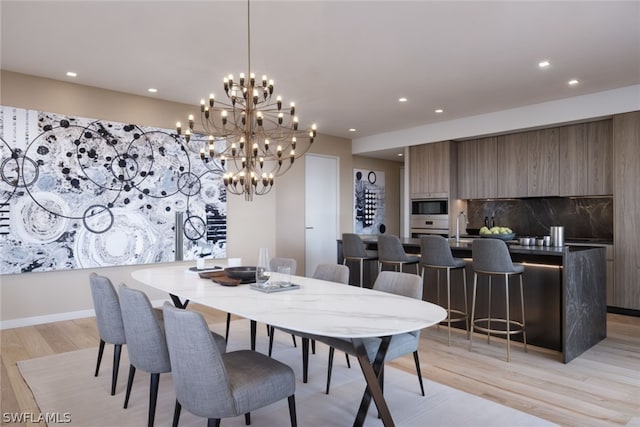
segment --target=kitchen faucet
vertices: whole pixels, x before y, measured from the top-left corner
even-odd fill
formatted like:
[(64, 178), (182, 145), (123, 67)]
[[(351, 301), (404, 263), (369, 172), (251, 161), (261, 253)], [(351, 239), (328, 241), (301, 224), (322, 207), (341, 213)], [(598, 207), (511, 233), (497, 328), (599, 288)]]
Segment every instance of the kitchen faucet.
[(465, 220), (465, 227), (468, 223), (468, 219), (464, 211), (460, 211), (458, 215), (457, 214), (456, 225), (456, 242), (459, 242), (460, 240), (460, 227), (459, 225), (460, 217), (463, 216)]

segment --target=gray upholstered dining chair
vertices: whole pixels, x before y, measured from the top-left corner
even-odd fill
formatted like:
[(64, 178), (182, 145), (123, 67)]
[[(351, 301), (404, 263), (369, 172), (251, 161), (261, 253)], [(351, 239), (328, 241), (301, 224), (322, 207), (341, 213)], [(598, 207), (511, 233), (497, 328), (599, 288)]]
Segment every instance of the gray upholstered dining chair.
[(416, 274), (419, 274), (418, 264), (420, 260), (420, 257), (415, 255), (409, 255), (406, 253), (398, 236), (392, 235), (383, 235), (378, 236), (378, 260), (379, 270), (380, 272), (385, 264), (389, 264), (393, 266), (395, 271), (404, 272), (404, 265), (416, 265)]
[[(122, 283), (119, 288), (121, 306), (125, 332), (127, 338), (130, 367), (124, 404), (124, 408), (128, 407), (129, 400), (135, 375), (137, 369), (150, 373), (150, 386), (149, 403), (148, 426), (153, 426), (154, 421), (160, 374), (170, 372), (171, 368), (164, 330), (164, 326), (162, 318), (162, 312), (153, 308), (146, 294), (139, 290), (128, 287)], [(212, 332), (213, 338), (221, 352), (226, 352), (226, 341), (220, 336)]]
[(114, 351), (111, 386), (111, 395), (114, 395), (116, 386), (120, 362), (122, 346), (126, 344), (126, 340), (119, 299), (116, 291), (110, 279), (95, 273), (90, 273), (89, 280), (100, 340), (96, 366), (94, 376), (98, 376), (99, 370), (105, 347), (105, 343), (109, 343), (114, 344)]
[[(440, 305), (440, 274), (443, 269), (446, 273), (446, 285), (447, 299), (446, 303), (447, 317), (443, 322), (446, 322), (448, 327), (448, 345), (451, 345), (451, 322), (465, 322), (465, 331), (469, 337), (469, 321), (468, 310), (466, 276), (466, 263), (464, 259), (453, 257), (449, 243), (447, 239), (439, 235), (425, 235), (421, 237), (421, 259), (419, 264), (423, 281), (426, 268), (435, 270), (436, 276), (436, 304)], [(461, 271), (464, 302), (464, 310), (460, 307), (456, 309), (451, 307), (451, 272), (454, 270)]]
[[(316, 268), (312, 277), (316, 279), (328, 281), (348, 285), (349, 277), (349, 269), (347, 266), (338, 264), (319, 264)], [(278, 328), (285, 332), (289, 333), (293, 335), (297, 335), (301, 337), (303, 342), (302, 348), (303, 364), (303, 382), (306, 383), (308, 376), (308, 364), (309, 342), (311, 342), (313, 353), (315, 353), (315, 336), (313, 336), (290, 330)], [(275, 332), (275, 328), (271, 325), (270, 330), (270, 334), (268, 355), (272, 356), (273, 341)], [(350, 368), (349, 360), (347, 354), (347, 362)]]
[[(470, 332), (469, 350), (472, 351), (473, 333), (476, 329), (487, 333), (487, 339), (489, 343), (491, 334), (502, 335), (506, 337), (507, 351), (507, 362), (510, 362), (511, 335), (522, 334), (525, 353), (527, 350), (525, 316), (523, 289), (523, 274), (525, 269), (523, 265), (513, 263), (506, 243), (499, 239), (489, 238), (473, 239), (472, 246), (472, 260), (474, 275)], [(492, 280), (494, 276), (503, 278), (505, 302), (505, 317), (492, 317), (491, 309), (492, 289)], [(487, 316), (483, 318), (475, 318), (477, 287), (479, 274), (488, 276), (489, 303)], [(518, 276), (519, 280), (521, 319), (517, 320), (512, 318), (510, 314), (509, 285), (510, 276)], [(505, 325), (504, 328), (496, 328), (491, 322)]]
[(359, 235), (352, 233), (343, 233), (342, 236), (343, 264), (346, 265), (350, 261), (357, 261), (359, 266), (359, 286), (363, 288), (364, 266), (365, 261), (378, 261), (378, 251), (367, 250), (366, 246)]
[(203, 316), (199, 313), (176, 308), (165, 302), (163, 309), (166, 335), (176, 396), (173, 426), (178, 426), (180, 414), (183, 407), (194, 415), (207, 418), (209, 426), (219, 426), (221, 418), (233, 417), (244, 414), (246, 424), (250, 425), (250, 412), (278, 401), (286, 397), (288, 400), (291, 425), (295, 427), (297, 423), (295, 404), (295, 375), (290, 367), (265, 355), (249, 350), (242, 350), (221, 354), (213, 339)]
[(128, 344), (128, 351), (130, 366), (124, 405), (127, 409), (135, 374), (137, 368), (150, 373), (150, 386), (148, 420), (148, 427), (154, 426), (154, 422), (160, 374), (170, 372), (171, 368), (162, 321), (158, 317), (147, 296), (142, 291), (130, 288), (123, 284), (119, 288), (123, 320)]
[[(378, 276), (373, 286), (374, 290), (395, 294), (417, 299), (422, 299), (422, 280), (420, 276), (407, 273), (387, 271), (381, 271)], [(392, 336), (384, 361), (389, 361), (412, 353), (413, 355), (422, 396), (425, 396), (418, 352), (420, 330)], [(348, 340), (330, 337), (317, 338), (318, 339), (333, 348), (341, 350), (348, 354), (355, 355), (352, 343)], [(381, 340), (380, 338), (364, 338), (363, 342), (370, 361), (375, 359)], [(328, 395), (329, 391), (332, 369), (332, 360), (330, 357), (328, 366), (326, 392)], [(381, 372), (381, 383), (382, 385), (384, 368)]]

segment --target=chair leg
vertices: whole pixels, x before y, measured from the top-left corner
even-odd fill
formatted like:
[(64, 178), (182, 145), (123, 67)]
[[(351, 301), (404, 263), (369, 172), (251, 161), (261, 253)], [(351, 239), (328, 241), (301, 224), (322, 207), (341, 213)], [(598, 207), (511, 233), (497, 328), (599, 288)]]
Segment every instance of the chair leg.
[(272, 355), (273, 339), (274, 333), (274, 329), (273, 327), (269, 327), (269, 334), (268, 332), (269, 337), (268, 356), (271, 357)]
[(294, 347), (296, 347), (297, 349), (297, 344), (295, 335), (291, 334), (293, 335), (291, 335)]
[(288, 402), (290, 417), (291, 423), (291, 427), (297, 427), (297, 419), (296, 410), (295, 399), (295, 395), (292, 395), (288, 397)]
[(172, 427), (177, 427), (178, 425), (181, 412), (181, 405), (178, 401), (176, 398), (174, 413), (172, 424)]
[(251, 423), (251, 416), (250, 412), (246, 412), (248, 413), (245, 413), (245, 425), (250, 425)]
[(417, 374), (421, 391), (422, 396), (425, 396), (423, 381), (421, 373), (420, 363), (419, 358), (418, 352), (417, 350), (413, 352), (413, 353), (416, 369)]
[(159, 383), (160, 373), (151, 373), (150, 384), (149, 406), (148, 421), (148, 427), (153, 427), (154, 423)]
[(119, 368), (121, 356), (122, 344), (115, 344), (114, 348), (113, 371), (112, 374), (111, 395), (115, 395), (115, 391), (116, 387)]
[(328, 367), (327, 372), (326, 393), (327, 394), (329, 394), (331, 376), (332, 372), (332, 368), (335, 349), (332, 347), (330, 347), (329, 350)]
[(124, 406), (125, 410), (128, 406), (128, 402), (130, 397), (132, 386), (136, 371), (136, 368), (132, 365), (130, 365), (129, 375), (128, 378), (125, 397)]
[(303, 337), (302, 339), (303, 367), (303, 383), (307, 383), (308, 375), (308, 369), (309, 347), (309, 339)]
[(351, 368), (349, 356), (346, 352), (345, 354), (347, 366), (349, 368)]
[(227, 341), (228, 343), (230, 324), (231, 318), (231, 314), (229, 313), (227, 313), (226, 320), (225, 337), (225, 341)]
[(101, 362), (105, 346), (105, 341), (101, 339), (100, 338), (99, 349), (97, 359), (96, 367), (94, 376), (97, 377), (99, 373), (99, 369)]
[(519, 275), (521, 304), (522, 318), (523, 340), (524, 344), (524, 348), (525, 352), (528, 352), (527, 347), (526, 335), (525, 316), (524, 304), (523, 289), (523, 278), (522, 274)]
[(477, 285), (477, 273), (474, 272), (473, 288), (472, 297), (472, 309), (470, 321), (470, 326), (469, 331), (470, 329), (469, 342), (469, 351), (471, 351), (472, 347), (473, 334), (475, 326), (474, 320), (475, 318), (476, 297)]
[(506, 326), (507, 348), (507, 362), (510, 362), (510, 329), (510, 324), (511, 324), (510, 320), (509, 299), (509, 278), (508, 274), (504, 274), (505, 282), (505, 289), (506, 311)]

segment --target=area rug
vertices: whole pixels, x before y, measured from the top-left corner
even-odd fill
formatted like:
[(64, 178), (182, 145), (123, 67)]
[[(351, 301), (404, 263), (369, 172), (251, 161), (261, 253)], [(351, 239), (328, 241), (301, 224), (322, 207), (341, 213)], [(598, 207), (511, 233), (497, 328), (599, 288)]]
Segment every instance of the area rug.
[[(92, 426), (140, 427), (147, 424), (149, 374), (137, 371), (128, 408), (123, 410), (123, 405), (128, 369), (128, 360), (125, 350), (121, 362), (116, 394), (110, 396), (110, 386), (113, 346), (107, 346), (98, 378), (93, 376), (98, 348), (53, 355), (19, 362), (18, 366), (43, 414), (53, 421), (47, 425), (57, 425)], [(420, 396), (417, 376), (388, 366), (385, 370), (385, 395), (396, 426), (483, 426), (551, 426), (555, 424), (525, 413), (425, 379), (425, 397)], [(352, 358), (352, 369), (347, 368), (344, 355), (336, 352), (330, 395), (324, 394), (327, 363), (327, 347), (318, 343), (316, 355), (310, 355), (308, 384), (301, 383), (301, 349), (293, 347), (291, 336), (281, 332), (276, 332), (273, 357), (291, 366), (297, 375), (296, 402), (299, 426), (352, 426), (364, 388), (364, 380), (356, 361)], [(161, 374), (155, 426), (171, 426), (175, 397), (170, 374)], [(286, 399), (268, 407), (253, 412), (251, 418), (253, 427), (277, 427), (290, 425)], [(248, 320), (232, 321), (228, 350), (247, 348), (249, 343)], [(207, 421), (183, 410), (180, 422), (181, 427), (205, 426)], [(257, 351), (266, 352), (268, 343), (265, 328), (258, 327)], [(373, 403), (365, 422), (365, 426), (382, 426)], [(244, 426), (244, 416), (221, 420), (224, 427)], [(212, 325), (212, 329), (222, 333), (224, 325)], [(429, 369), (426, 362), (422, 369)]]

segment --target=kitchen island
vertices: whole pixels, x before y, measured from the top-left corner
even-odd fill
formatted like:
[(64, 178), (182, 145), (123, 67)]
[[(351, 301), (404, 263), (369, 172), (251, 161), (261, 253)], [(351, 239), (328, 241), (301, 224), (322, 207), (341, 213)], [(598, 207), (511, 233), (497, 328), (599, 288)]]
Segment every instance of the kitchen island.
[[(524, 294), (528, 344), (559, 351), (563, 362), (567, 363), (606, 337), (606, 256), (604, 247), (578, 246), (549, 247), (527, 246), (512, 243), (508, 245), (513, 262), (525, 264)], [(468, 305), (470, 312), (473, 284), (471, 239), (463, 239), (459, 242), (449, 239), (453, 256), (467, 260), (467, 285)], [(462, 280), (460, 273), (452, 273), (452, 307), (464, 307), (464, 297), (459, 284)], [(502, 288), (495, 285), (492, 297), (492, 316), (504, 316), (504, 294)], [(426, 271), (424, 287), (424, 299), (436, 303), (435, 276), (434, 271)], [(476, 306), (477, 317), (483, 317), (488, 305), (487, 286), (479, 286), (485, 278), (480, 278)], [(420, 253), (420, 239), (404, 238), (401, 243), (408, 253)], [(371, 287), (378, 271), (372, 262), (365, 272), (364, 286)], [(369, 249), (377, 249), (377, 236), (362, 236)], [(338, 240), (338, 262), (342, 263), (342, 243)], [(357, 265), (349, 265), (356, 275)], [(512, 297), (513, 311), (516, 307), (516, 300)]]

